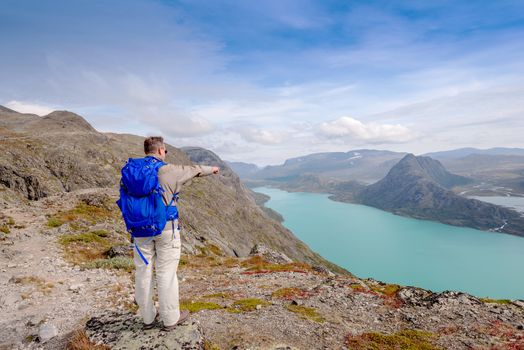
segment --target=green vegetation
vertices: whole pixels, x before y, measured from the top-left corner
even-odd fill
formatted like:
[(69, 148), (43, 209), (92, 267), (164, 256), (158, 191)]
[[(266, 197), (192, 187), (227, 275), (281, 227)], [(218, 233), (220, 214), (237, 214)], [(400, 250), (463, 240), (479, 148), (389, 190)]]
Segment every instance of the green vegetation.
[(260, 299), (254, 298), (248, 298), (244, 299), (238, 300), (233, 303), (231, 307), (227, 308), (227, 311), (233, 313), (247, 312), (256, 310), (257, 305), (261, 305), (261, 307), (271, 305), (271, 303), (265, 301)]
[(67, 260), (78, 265), (84, 266), (87, 263), (91, 263), (85, 267), (92, 268), (98, 266), (108, 268), (115, 268), (128, 270), (127, 264), (122, 264), (123, 260), (117, 260), (105, 259), (105, 254), (109, 248), (117, 242), (109, 239), (109, 232), (104, 230), (94, 230), (96, 231), (85, 232), (74, 234), (67, 234), (60, 237), (59, 242), (64, 248), (66, 261)]
[(511, 300), (505, 299), (498, 299), (484, 298), (480, 298), (481, 301), (485, 303), (489, 303), (504, 304), (510, 304), (511, 302)]
[(109, 242), (105, 239), (109, 233), (103, 229), (98, 231), (92, 231), (90, 232), (71, 235), (65, 235), (59, 238), (59, 242), (63, 245), (67, 245), (73, 242), (93, 243), (92, 242), (102, 243), (105, 245), (109, 245)]
[(17, 224), (15, 227), (15, 222), (13, 218), (11, 217), (6, 217), (0, 216), (0, 217), (2, 220), (2, 222), (0, 222), (0, 232), (7, 234), (9, 234), (11, 231), (11, 227), (20, 228)]
[(245, 274), (260, 273), (283, 272), (305, 272), (312, 271), (312, 267), (305, 263), (295, 262), (283, 264), (274, 264), (266, 261), (263, 257), (259, 256), (254, 256), (241, 262), (241, 266), (246, 268)]
[(208, 340), (205, 340), (204, 343), (204, 350), (221, 350), (219, 346), (215, 344)]
[(188, 310), (188, 311), (192, 313), (197, 312), (203, 310), (211, 310), (220, 309), (224, 308), (220, 305), (215, 303), (210, 302), (196, 301), (181, 300), (183, 301), (180, 301), (180, 309)]
[(83, 266), (90, 269), (97, 268), (111, 269), (124, 270), (130, 272), (134, 270), (134, 263), (132, 258), (128, 257), (122, 257), (118, 256), (113, 258), (105, 259), (99, 259), (89, 262), (85, 263)]
[(61, 226), (63, 223), (64, 225), (64, 221), (61, 220), (55, 217), (50, 217), (47, 222), (46, 225), (51, 228), (53, 228)]
[(431, 343), (436, 339), (436, 335), (432, 333), (420, 330), (410, 329), (406, 329), (390, 335), (386, 335), (374, 332), (359, 334), (361, 335), (350, 335), (346, 337), (345, 342), (349, 349), (356, 350), (395, 350), (399, 349), (408, 350), (441, 350)]
[(199, 256), (206, 256), (213, 255), (222, 256), (223, 254), (221, 248), (213, 244), (208, 244), (204, 246), (197, 246), (197, 250), (198, 248), (200, 252)]
[(202, 296), (204, 297), (202, 298), (220, 298), (224, 299), (229, 298), (229, 295), (225, 293), (221, 292), (222, 293), (216, 293)]
[(394, 296), (397, 294), (397, 293), (401, 288), (402, 287), (396, 284), (390, 284), (380, 285), (368, 284), (371, 290), (389, 297)]
[(288, 310), (295, 313), (299, 315), (303, 318), (312, 320), (313, 321), (321, 323), (325, 321), (324, 318), (320, 316), (314, 308), (291, 304), (286, 306), (287, 310)]
[(302, 299), (307, 298), (309, 297), (311, 293), (305, 290), (298, 288), (294, 287), (291, 287), (287, 288), (281, 288), (273, 292), (271, 296), (276, 298), (280, 298), (284, 299), (289, 300), (297, 298)]
[(108, 209), (101, 207), (87, 204), (83, 202), (79, 202), (74, 208), (66, 211), (60, 211), (48, 217), (47, 226), (52, 228), (61, 226), (66, 223), (74, 223), (78, 226), (79, 225), (78, 221), (83, 221), (92, 224), (103, 221), (107, 219), (115, 217), (114, 213)]

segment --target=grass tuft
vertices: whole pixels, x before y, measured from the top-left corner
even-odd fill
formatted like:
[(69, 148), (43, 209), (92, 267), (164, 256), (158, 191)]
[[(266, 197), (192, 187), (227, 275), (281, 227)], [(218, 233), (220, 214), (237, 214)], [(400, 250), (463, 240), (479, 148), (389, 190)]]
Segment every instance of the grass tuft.
[(205, 295), (204, 294), (203, 298), (220, 298), (224, 299), (229, 298), (229, 295), (227, 293), (219, 292), (221, 293), (217, 293)]
[(403, 349), (408, 350), (441, 350), (432, 343), (437, 337), (434, 333), (412, 329), (406, 329), (393, 334), (387, 335), (374, 332), (365, 333), (358, 335), (349, 335), (345, 338), (345, 342), (348, 348), (355, 350), (366, 350), (370, 349), (391, 350)]
[(73, 234), (67, 234), (63, 235), (59, 238), (59, 242), (64, 248), (66, 260), (79, 265), (99, 260), (105, 260), (105, 254), (109, 248), (117, 242), (112, 241), (108, 238), (109, 232), (102, 230), (93, 231)]
[(271, 296), (276, 298), (287, 299), (285, 300), (298, 299), (305, 299), (310, 297), (312, 293), (307, 291), (300, 288), (292, 287), (288, 287), (290, 288), (281, 288), (273, 292)]
[(85, 263), (83, 267), (90, 269), (98, 268), (111, 269), (124, 270), (129, 272), (133, 271), (135, 267), (134, 262), (132, 258), (128, 257), (117, 256), (112, 258), (106, 259), (99, 259)]
[(241, 266), (247, 268), (242, 274), (256, 274), (261, 273), (284, 272), (298, 272), (305, 273), (312, 270), (311, 265), (305, 263), (295, 262), (283, 264), (276, 264), (266, 261), (263, 257), (259, 256), (254, 256), (250, 258), (241, 262)]
[(182, 300), (180, 303), (180, 309), (188, 310), (189, 312), (193, 313), (198, 312), (202, 310), (210, 310), (220, 309), (224, 308), (220, 305), (215, 303), (209, 302), (198, 301), (186, 300)]
[(245, 299), (238, 300), (233, 303), (231, 307), (227, 308), (227, 311), (233, 313), (247, 312), (256, 310), (257, 305), (261, 305), (262, 307), (267, 306), (272, 304), (270, 303), (260, 299), (254, 298), (247, 298)]
[(499, 299), (483, 298), (479, 298), (482, 302), (486, 303), (490, 303), (503, 304), (511, 304), (511, 300), (505, 299)]
[(299, 305), (297, 305), (290, 304), (286, 306), (287, 310), (288, 310), (297, 314), (301, 316), (302, 318), (309, 319), (316, 322), (321, 323), (325, 321), (324, 318), (319, 315), (316, 309)]
[(66, 223), (74, 223), (78, 226), (80, 221), (84, 221), (90, 224), (95, 224), (110, 218), (115, 218), (116, 214), (110, 210), (105, 208), (87, 204), (83, 202), (79, 202), (74, 208), (66, 211), (60, 211), (48, 217), (47, 226), (53, 228), (58, 227)]
[(104, 345), (98, 345), (90, 341), (87, 336), (84, 330), (78, 330), (77, 332), (76, 330), (66, 346), (66, 350), (109, 350), (111, 347)]

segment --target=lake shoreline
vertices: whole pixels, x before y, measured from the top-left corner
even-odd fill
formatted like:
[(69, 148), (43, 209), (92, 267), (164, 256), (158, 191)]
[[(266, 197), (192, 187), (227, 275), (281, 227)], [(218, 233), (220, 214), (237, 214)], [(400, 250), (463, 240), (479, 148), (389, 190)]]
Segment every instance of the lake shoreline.
[[(474, 241), (478, 240), (483, 241), (493, 239), (491, 236), (493, 232), (477, 230), (448, 225), (432, 221), (416, 219), (400, 216), (375, 208), (353, 203), (335, 201), (328, 197), (332, 194), (326, 193), (321, 193), (295, 192), (287, 191), (272, 187), (258, 187), (251, 190), (258, 192), (262, 190), (265, 195), (269, 195), (269, 199), (264, 205), (276, 211), (285, 218), (283, 224), (287, 227), (299, 238), (309, 245), (311, 249), (317, 252), (325, 258), (342, 267), (363, 278), (370, 278), (380, 280), (389, 283), (396, 283), (404, 285), (414, 285), (432, 291), (459, 290), (480, 297), (487, 297), (505, 299), (516, 299), (514, 300), (524, 299), (524, 284), (518, 288), (514, 295), (500, 291), (496, 293), (490, 292), (481, 288), (476, 291), (473, 289), (454, 287), (450, 285), (446, 287), (435, 288), (434, 285), (439, 285), (434, 283), (415, 283), (416, 279), (408, 281), (410, 279), (404, 279), (388, 278), (384, 278), (385, 274), (376, 274), (371, 271), (367, 271), (355, 268), (355, 264), (338, 258), (331, 253), (333, 249), (324, 246), (319, 248), (317, 244), (304, 235), (304, 232), (293, 223), (293, 218), (290, 225), (290, 216), (286, 214), (286, 210), (280, 210), (275, 204), (275, 198), (267, 191), (277, 193), (276, 191), (288, 194), (308, 197), (310, 195), (317, 196), (314, 200), (328, 199), (332, 203), (337, 203), (343, 206), (351, 205), (361, 209), (364, 207), (364, 211), (370, 210), (380, 217), (387, 215), (401, 219), (406, 220), (414, 226), (421, 225), (423, 228), (427, 226), (430, 230), (436, 227), (443, 232), (459, 230), (465, 230), (467, 235), (481, 235), (479, 236), (473, 236)], [(505, 235), (495, 235), (503, 237), (507, 236), (509, 238), (494, 239), (495, 241), (521, 239), (522, 237), (507, 234)], [(524, 255), (517, 255), (520, 263), (524, 263)], [(449, 233), (444, 233), (452, 239), (454, 236)], [(445, 246), (444, 253), (449, 254), (446, 250), (450, 248)], [(292, 206), (290, 203), (286, 203), (285, 208)], [(520, 245), (524, 246), (524, 240), (520, 240)], [(413, 237), (420, 238), (420, 234)], [(482, 270), (481, 265), (478, 270)], [(292, 205), (298, 205), (296, 202)], [(386, 220), (392, 220), (390, 218)], [(343, 224), (338, 224), (342, 226)], [(460, 256), (460, 254), (455, 255)]]

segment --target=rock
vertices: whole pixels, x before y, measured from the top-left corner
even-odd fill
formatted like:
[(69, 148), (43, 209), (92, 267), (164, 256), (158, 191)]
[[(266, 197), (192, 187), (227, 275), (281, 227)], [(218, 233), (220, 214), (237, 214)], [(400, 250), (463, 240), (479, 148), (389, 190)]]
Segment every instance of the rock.
[(112, 312), (101, 316), (91, 318), (86, 324), (86, 334), (92, 342), (109, 346), (114, 350), (125, 349), (204, 349), (204, 339), (202, 330), (199, 323), (190, 321), (178, 326), (173, 331), (165, 332), (158, 328), (145, 331), (142, 328), (142, 320), (133, 314), (127, 313)]
[(313, 270), (314, 270), (321, 273), (326, 274), (329, 276), (334, 276), (335, 274), (325, 267), (320, 265), (315, 265), (314, 267), (313, 265)]
[(109, 205), (108, 207), (108, 203), (110, 200), (110, 196), (106, 194), (102, 193), (87, 193), (79, 195), (79, 199), (86, 204), (89, 205), (106, 209), (110, 209)]
[(52, 324), (48, 323), (44, 323), (39, 327), (38, 336), (40, 342), (43, 343), (58, 335), (58, 331), (56, 327)]
[(70, 284), (69, 290), (72, 291), (77, 291), (81, 289), (82, 287), (83, 289), (83, 284), (72, 284), (71, 286)]
[(514, 300), (512, 303), (517, 306), (522, 307), (520, 308), (524, 308), (524, 300)]
[(118, 246), (112, 246), (106, 253), (109, 258), (119, 257), (117, 256), (129, 257), (132, 251), (132, 248), (128, 245), (116, 245)]
[(482, 301), (475, 297), (466, 293), (453, 291), (442, 291), (444, 292), (434, 294), (424, 299), (429, 305), (434, 306), (438, 305), (445, 307), (453, 305), (462, 307), (465, 305), (478, 305), (482, 304)]
[(255, 244), (252, 248), (249, 254), (251, 256), (255, 255), (259, 255), (263, 257), (268, 261), (274, 263), (281, 264), (290, 263), (294, 261), (283, 253), (277, 252), (268, 248), (264, 245), (260, 244)]
[(40, 325), (41, 324), (45, 321), (45, 317), (42, 315), (33, 315), (27, 320), (26, 325), (31, 327)]
[(432, 293), (426, 290), (414, 287), (407, 286), (409, 287), (403, 287), (398, 293), (398, 297), (407, 304), (415, 306), (425, 306), (427, 303), (426, 299), (432, 295)]

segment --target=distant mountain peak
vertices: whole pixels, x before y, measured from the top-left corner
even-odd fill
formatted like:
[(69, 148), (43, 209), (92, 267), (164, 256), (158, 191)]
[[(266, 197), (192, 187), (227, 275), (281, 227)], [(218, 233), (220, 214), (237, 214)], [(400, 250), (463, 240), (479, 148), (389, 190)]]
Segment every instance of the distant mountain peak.
[(471, 179), (448, 172), (440, 162), (429, 157), (421, 156), (416, 156), (412, 153), (408, 153), (391, 169), (387, 176), (402, 178), (403, 177), (421, 177), (434, 182), (445, 188), (450, 188), (458, 185), (462, 185), (471, 182)]
[(69, 111), (54, 111), (49, 114), (41, 118), (39, 122), (42, 126), (57, 127), (57, 132), (61, 129), (68, 129), (68, 131), (84, 131), (97, 132), (84, 118), (77, 114)]
[(0, 112), (14, 113), (18, 113), (17, 112), (4, 106), (0, 105)]

